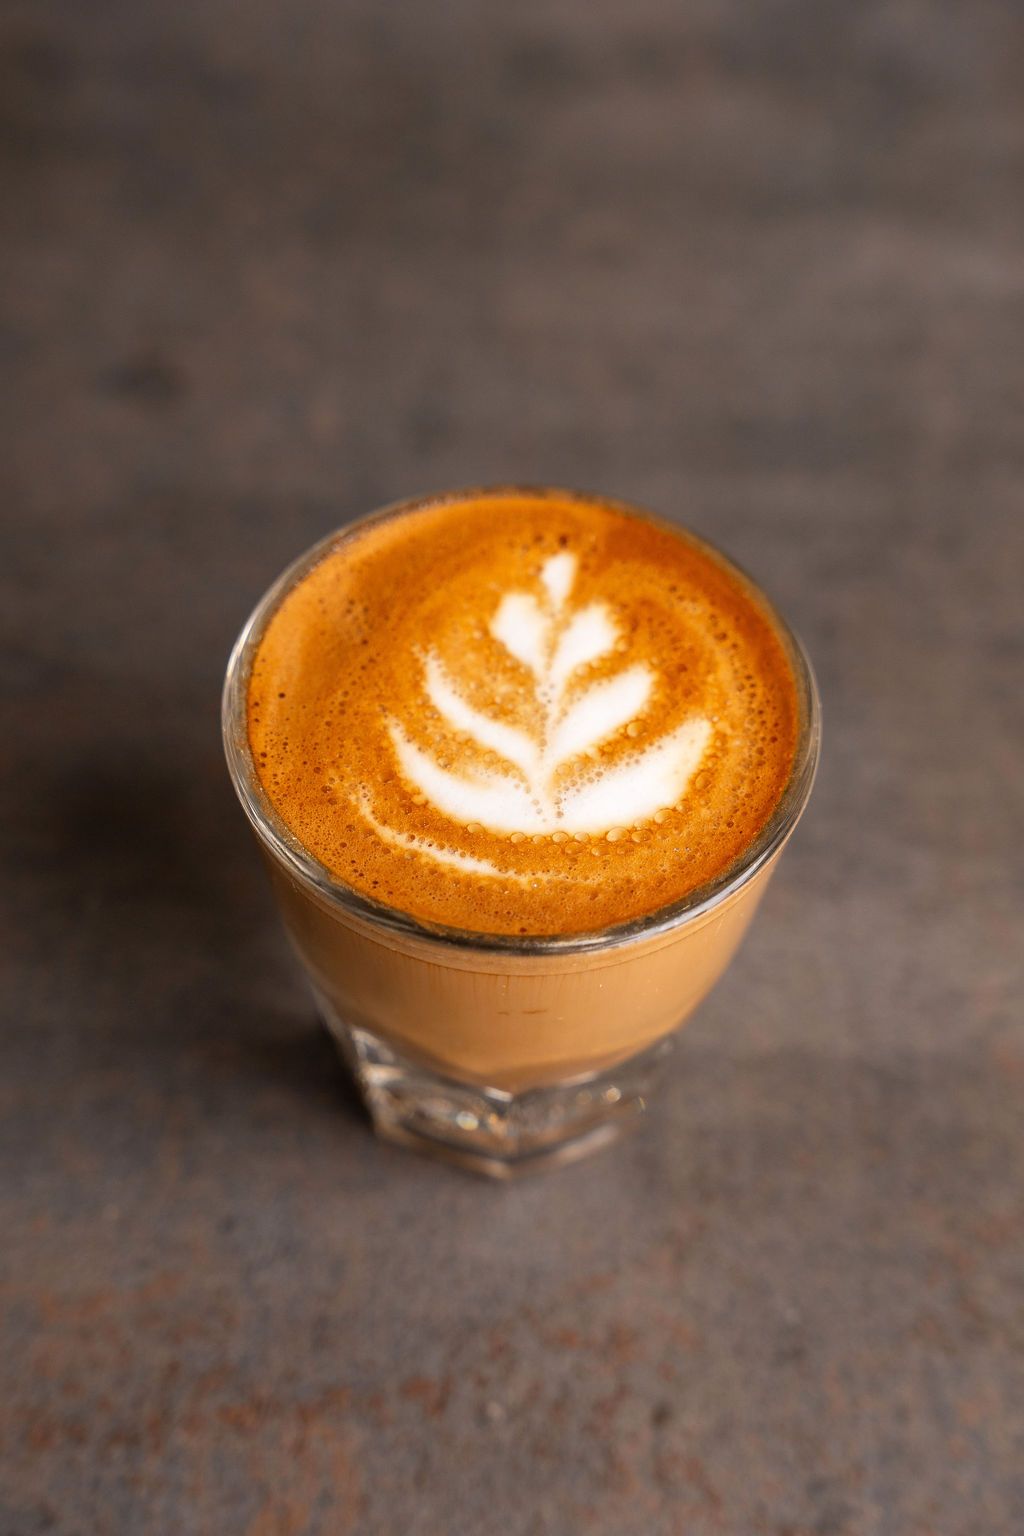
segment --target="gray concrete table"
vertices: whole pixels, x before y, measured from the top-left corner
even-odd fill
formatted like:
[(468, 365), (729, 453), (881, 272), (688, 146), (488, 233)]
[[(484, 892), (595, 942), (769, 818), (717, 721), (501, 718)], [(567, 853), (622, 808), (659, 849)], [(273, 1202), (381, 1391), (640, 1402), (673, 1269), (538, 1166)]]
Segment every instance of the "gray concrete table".
[[(1024, 1529), (1020, 901), (1024, 255), (1024, 16), (1015, 4), (521, 0), (518, 5), (110, 0), (99, 6), (11, 1), (0, 20), (3, 438), (5, 978), (0, 1075), (0, 1533), (4, 1536), (294, 1536), (595, 1533), (613, 1536), (1003, 1536)], [(372, 1142), (285, 951), (251, 840), (221, 768), (216, 705), (226, 650), (251, 603), (284, 561), (329, 528), (385, 500), (451, 484), (509, 479), (593, 485), (690, 522), (756, 572), (806, 637), (821, 674), (828, 739), (817, 795), (739, 962), (687, 1031), (659, 1116), (623, 1149), (540, 1182), (494, 1189)]]

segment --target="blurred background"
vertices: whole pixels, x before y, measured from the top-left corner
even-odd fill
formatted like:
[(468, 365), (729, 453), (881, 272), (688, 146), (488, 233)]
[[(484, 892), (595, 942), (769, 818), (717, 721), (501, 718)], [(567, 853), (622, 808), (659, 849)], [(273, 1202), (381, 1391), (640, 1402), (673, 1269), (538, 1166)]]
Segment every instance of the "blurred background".
[[(4, 692), (5, 1025), (0, 1047), (0, 1530), (6, 1536), (501, 1532), (553, 1536), (991, 1536), (1024, 1528), (1021, 906), (1024, 289), (1024, 12), (1010, 0), (831, 3), (827, 0), (521, 0), (516, 4), (286, 0), (6, 0), (0, 11), (0, 198)], [(685, 1034), (658, 1117), (620, 1151), (531, 1184), (496, 1190), (372, 1142), (290, 961), (219, 753), (218, 688), (233, 635), (279, 567), (328, 530), (388, 500), (453, 485), (506, 480), (575, 484), (645, 503), (709, 536), (755, 574), (806, 639), (823, 687), (827, 744), (817, 792), (743, 954)]]

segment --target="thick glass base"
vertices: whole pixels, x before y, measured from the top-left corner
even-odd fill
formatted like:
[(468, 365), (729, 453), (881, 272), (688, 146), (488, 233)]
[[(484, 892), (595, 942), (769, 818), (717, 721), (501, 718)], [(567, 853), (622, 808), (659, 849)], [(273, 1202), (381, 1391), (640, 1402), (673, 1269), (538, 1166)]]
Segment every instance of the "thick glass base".
[(551, 1085), (515, 1092), (461, 1082), (407, 1058), (369, 1030), (344, 1023), (322, 997), (318, 999), (323, 1017), (358, 1085), (379, 1136), (485, 1176), (506, 1180), (586, 1156), (612, 1143), (637, 1124), (647, 1110), (650, 1091), (673, 1043), (671, 1037), (610, 1068)]

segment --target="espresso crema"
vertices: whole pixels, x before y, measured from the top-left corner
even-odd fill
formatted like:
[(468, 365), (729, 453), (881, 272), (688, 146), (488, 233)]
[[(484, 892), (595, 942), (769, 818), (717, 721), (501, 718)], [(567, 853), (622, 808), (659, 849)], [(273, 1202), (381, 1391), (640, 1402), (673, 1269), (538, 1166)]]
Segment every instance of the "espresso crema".
[(387, 516), (339, 538), (281, 601), (259, 640), (248, 684), (248, 731), (253, 760), (269, 799), (294, 835), (336, 878), (376, 901), (431, 922), (492, 934), (549, 935), (586, 932), (617, 925), (675, 903), (728, 870), (764, 827), (789, 780), (797, 736), (797, 692), (789, 656), (770, 614), (741, 576), (696, 540), (616, 505), (570, 494), (501, 491), (456, 495)]

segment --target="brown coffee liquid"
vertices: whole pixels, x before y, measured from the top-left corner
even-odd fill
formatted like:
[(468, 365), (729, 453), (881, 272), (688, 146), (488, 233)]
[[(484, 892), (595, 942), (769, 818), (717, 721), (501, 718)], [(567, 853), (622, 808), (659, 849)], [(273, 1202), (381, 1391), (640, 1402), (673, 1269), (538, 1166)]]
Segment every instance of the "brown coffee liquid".
[(445, 498), (366, 526), (338, 542), (282, 600), (259, 641), (248, 688), (249, 740), (260, 780), (285, 824), (335, 877), (375, 900), (420, 918), (478, 932), (540, 935), (585, 932), (621, 923), (674, 903), (727, 870), (763, 828), (788, 781), (797, 741), (797, 694), (790, 662), (770, 616), (754, 592), (710, 552), (671, 529), (597, 500), (557, 493), (500, 491)]

